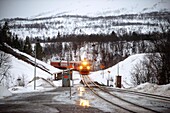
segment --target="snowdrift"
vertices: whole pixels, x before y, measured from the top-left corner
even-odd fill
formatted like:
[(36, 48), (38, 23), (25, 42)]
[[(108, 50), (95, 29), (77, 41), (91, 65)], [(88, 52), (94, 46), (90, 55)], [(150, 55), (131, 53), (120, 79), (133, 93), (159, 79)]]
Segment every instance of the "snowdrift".
[(170, 98), (170, 84), (164, 85), (160, 85), (148, 83), (144, 83), (144, 84), (139, 85), (133, 88), (130, 89), (132, 90), (142, 92), (148, 93), (161, 95), (165, 96), (169, 96)]
[(24, 87), (18, 86), (9, 88), (9, 92), (10, 91), (13, 93), (22, 93), (35, 92), (39, 92), (44, 91), (51, 90), (55, 88), (55, 86), (52, 81), (44, 79), (44, 78), (39, 77), (37, 78), (36, 79), (36, 87), (34, 90), (34, 81), (32, 81), (29, 83)]
[(8, 96), (12, 96), (12, 94), (8, 89), (3, 86), (0, 85), (0, 99)]
[[(96, 72), (91, 73), (90, 76), (92, 79), (93, 80), (105, 85), (107, 84), (107, 79), (109, 79), (113, 78), (113, 83), (115, 83), (116, 76), (118, 75), (118, 66), (119, 68), (119, 75), (122, 76), (122, 87), (126, 88), (133, 87), (131, 76), (131, 73), (134, 67), (134, 65), (138, 63), (144, 59), (145, 54), (138, 54), (130, 56), (123, 61), (122, 61), (115, 65), (107, 69)], [(104, 71), (104, 75), (103, 73)], [(113, 85), (114, 87), (114, 84)]]

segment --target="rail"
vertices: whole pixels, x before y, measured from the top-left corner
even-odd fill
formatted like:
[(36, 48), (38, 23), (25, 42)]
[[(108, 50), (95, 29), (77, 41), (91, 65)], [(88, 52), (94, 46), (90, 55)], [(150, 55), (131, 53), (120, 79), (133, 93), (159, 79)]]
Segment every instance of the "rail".
[[(127, 108), (113, 102), (107, 99), (102, 96), (100, 96), (94, 88), (94, 87), (99, 89), (103, 92), (109, 95), (110, 96), (111, 96), (122, 101), (128, 103), (126, 104), (130, 104), (139, 109), (143, 109), (146, 113), (148, 111), (150, 112), (159, 113), (159, 111), (156, 111), (152, 109), (142, 106), (126, 100), (120, 97), (115, 95), (115, 94), (110, 93), (109, 91), (93, 82), (89, 77), (88, 75), (86, 76), (82, 76), (83, 83), (97, 96), (109, 103), (120, 108), (133, 113), (136, 113), (135, 109), (134, 111), (133, 111)], [(93, 87), (89, 85), (92, 84), (93, 84)], [(88, 83), (87, 81), (88, 79)]]

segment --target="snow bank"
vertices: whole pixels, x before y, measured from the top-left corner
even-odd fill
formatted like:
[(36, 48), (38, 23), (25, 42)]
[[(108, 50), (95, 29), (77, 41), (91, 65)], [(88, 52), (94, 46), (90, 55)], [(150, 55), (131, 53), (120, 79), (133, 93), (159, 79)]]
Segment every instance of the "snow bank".
[(37, 78), (36, 83), (36, 87), (34, 91), (34, 81), (31, 81), (27, 86), (23, 87), (19, 86), (13, 87), (9, 89), (12, 93), (20, 93), (35, 92), (46, 91), (51, 90), (55, 88), (54, 84), (50, 81), (43, 78)]
[[(24, 81), (25, 86), (26, 85), (32, 80), (33, 80), (34, 76), (34, 71), (35, 67), (32, 65), (21, 60), (20, 60), (17, 58), (11, 55), (10, 54), (11, 58), (11, 67), (10, 72), (12, 81), (11, 82), (9, 87), (11, 87), (17, 85), (18, 85), (18, 83), (17, 79), (19, 78), (23, 81)], [(37, 59), (36, 62), (37, 60), (37, 65), (38, 65), (47, 70), (51, 73), (57, 72), (61, 71), (61, 70), (54, 67), (44, 62)], [(54, 77), (48, 73), (44, 71), (39, 68), (36, 68), (36, 77), (38, 77), (47, 79), (51, 79)], [(21, 54), (27, 57), (29, 60), (34, 62), (34, 57), (31, 56), (25, 53), (19, 51), (15, 49), (14, 49), (17, 53)]]
[[(105, 85), (107, 84), (107, 79), (109, 79), (113, 78), (113, 82), (115, 83), (116, 77), (118, 74), (118, 66), (119, 68), (119, 75), (122, 76), (122, 87), (126, 88), (133, 87), (131, 76), (131, 71), (133, 70), (134, 66), (134, 65), (138, 63), (144, 59), (145, 54), (135, 54), (137, 55), (132, 55), (127, 58), (123, 61), (122, 61), (115, 65), (109, 68), (104, 70), (103, 72), (103, 70), (91, 73), (90, 75), (91, 79)], [(103, 73), (104, 71), (104, 75)]]
[(144, 83), (144, 84), (139, 85), (133, 88), (130, 89), (132, 90), (142, 92), (155, 94), (165, 96), (169, 96), (170, 98), (170, 84), (164, 85), (160, 85), (148, 83)]
[[(11, 64), (12, 62), (12, 69), (11, 67), (10, 72), (13, 78), (14, 83), (10, 85), (17, 85), (17, 79), (20, 78), (24, 81), (25, 81), (25, 85), (26, 84), (34, 78), (34, 69), (35, 67), (21, 60), (19, 60), (16, 58), (12, 56), (11, 58), (12, 60)], [(45, 72), (42, 70), (38, 68), (36, 68), (36, 77), (42, 77), (48, 79), (46, 78), (50, 78), (52, 77), (49, 73)]]
[[(61, 71), (61, 70), (54, 67), (49, 64), (46, 63), (40, 60), (36, 59), (36, 61), (37, 65), (43, 68), (48, 70), (49, 72), (54, 73), (60, 71)], [(25, 56), (25, 57), (29, 58), (30, 61), (34, 62), (35, 60), (35, 58), (30, 55), (27, 54), (19, 51), (20, 50), (14, 49), (13, 50), (20, 54)]]
[(8, 96), (12, 96), (12, 94), (8, 89), (1, 85), (0, 86), (0, 98), (3, 98)]

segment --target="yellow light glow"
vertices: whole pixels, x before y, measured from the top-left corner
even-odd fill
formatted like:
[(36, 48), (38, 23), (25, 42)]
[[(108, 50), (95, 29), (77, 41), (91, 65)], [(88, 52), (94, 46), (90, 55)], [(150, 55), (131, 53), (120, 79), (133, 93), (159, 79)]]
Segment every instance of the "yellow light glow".
[(80, 66), (79, 69), (82, 70), (83, 68), (83, 66)]
[(79, 96), (83, 96), (83, 95), (85, 92), (85, 88), (84, 87), (80, 87), (78, 88), (79, 92)]
[(81, 92), (84, 92), (85, 90), (85, 88), (84, 87), (80, 87), (77, 89)]
[(87, 69), (90, 70), (90, 66), (87, 66)]
[(89, 107), (90, 105), (89, 104), (89, 100), (80, 99), (80, 104), (78, 105), (85, 107)]
[(83, 96), (84, 92), (79, 92), (79, 96)]
[(82, 64), (84, 65), (87, 65), (87, 62), (85, 61), (84, 60)]

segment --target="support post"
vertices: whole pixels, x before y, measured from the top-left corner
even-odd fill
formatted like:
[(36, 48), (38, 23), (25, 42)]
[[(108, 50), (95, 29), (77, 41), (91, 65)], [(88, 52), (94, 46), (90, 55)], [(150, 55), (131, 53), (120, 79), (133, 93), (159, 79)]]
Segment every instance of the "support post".
[(37, 42), (37, 38), (35, 41), (35, 60), (34, 65), (35, 63), (34, 67), (35, 65), (34, 70), (34, 90), (36, 90), (36, 65), (37, 67), (36, 62), (36, 54), (37, 44), (36, 46)]

